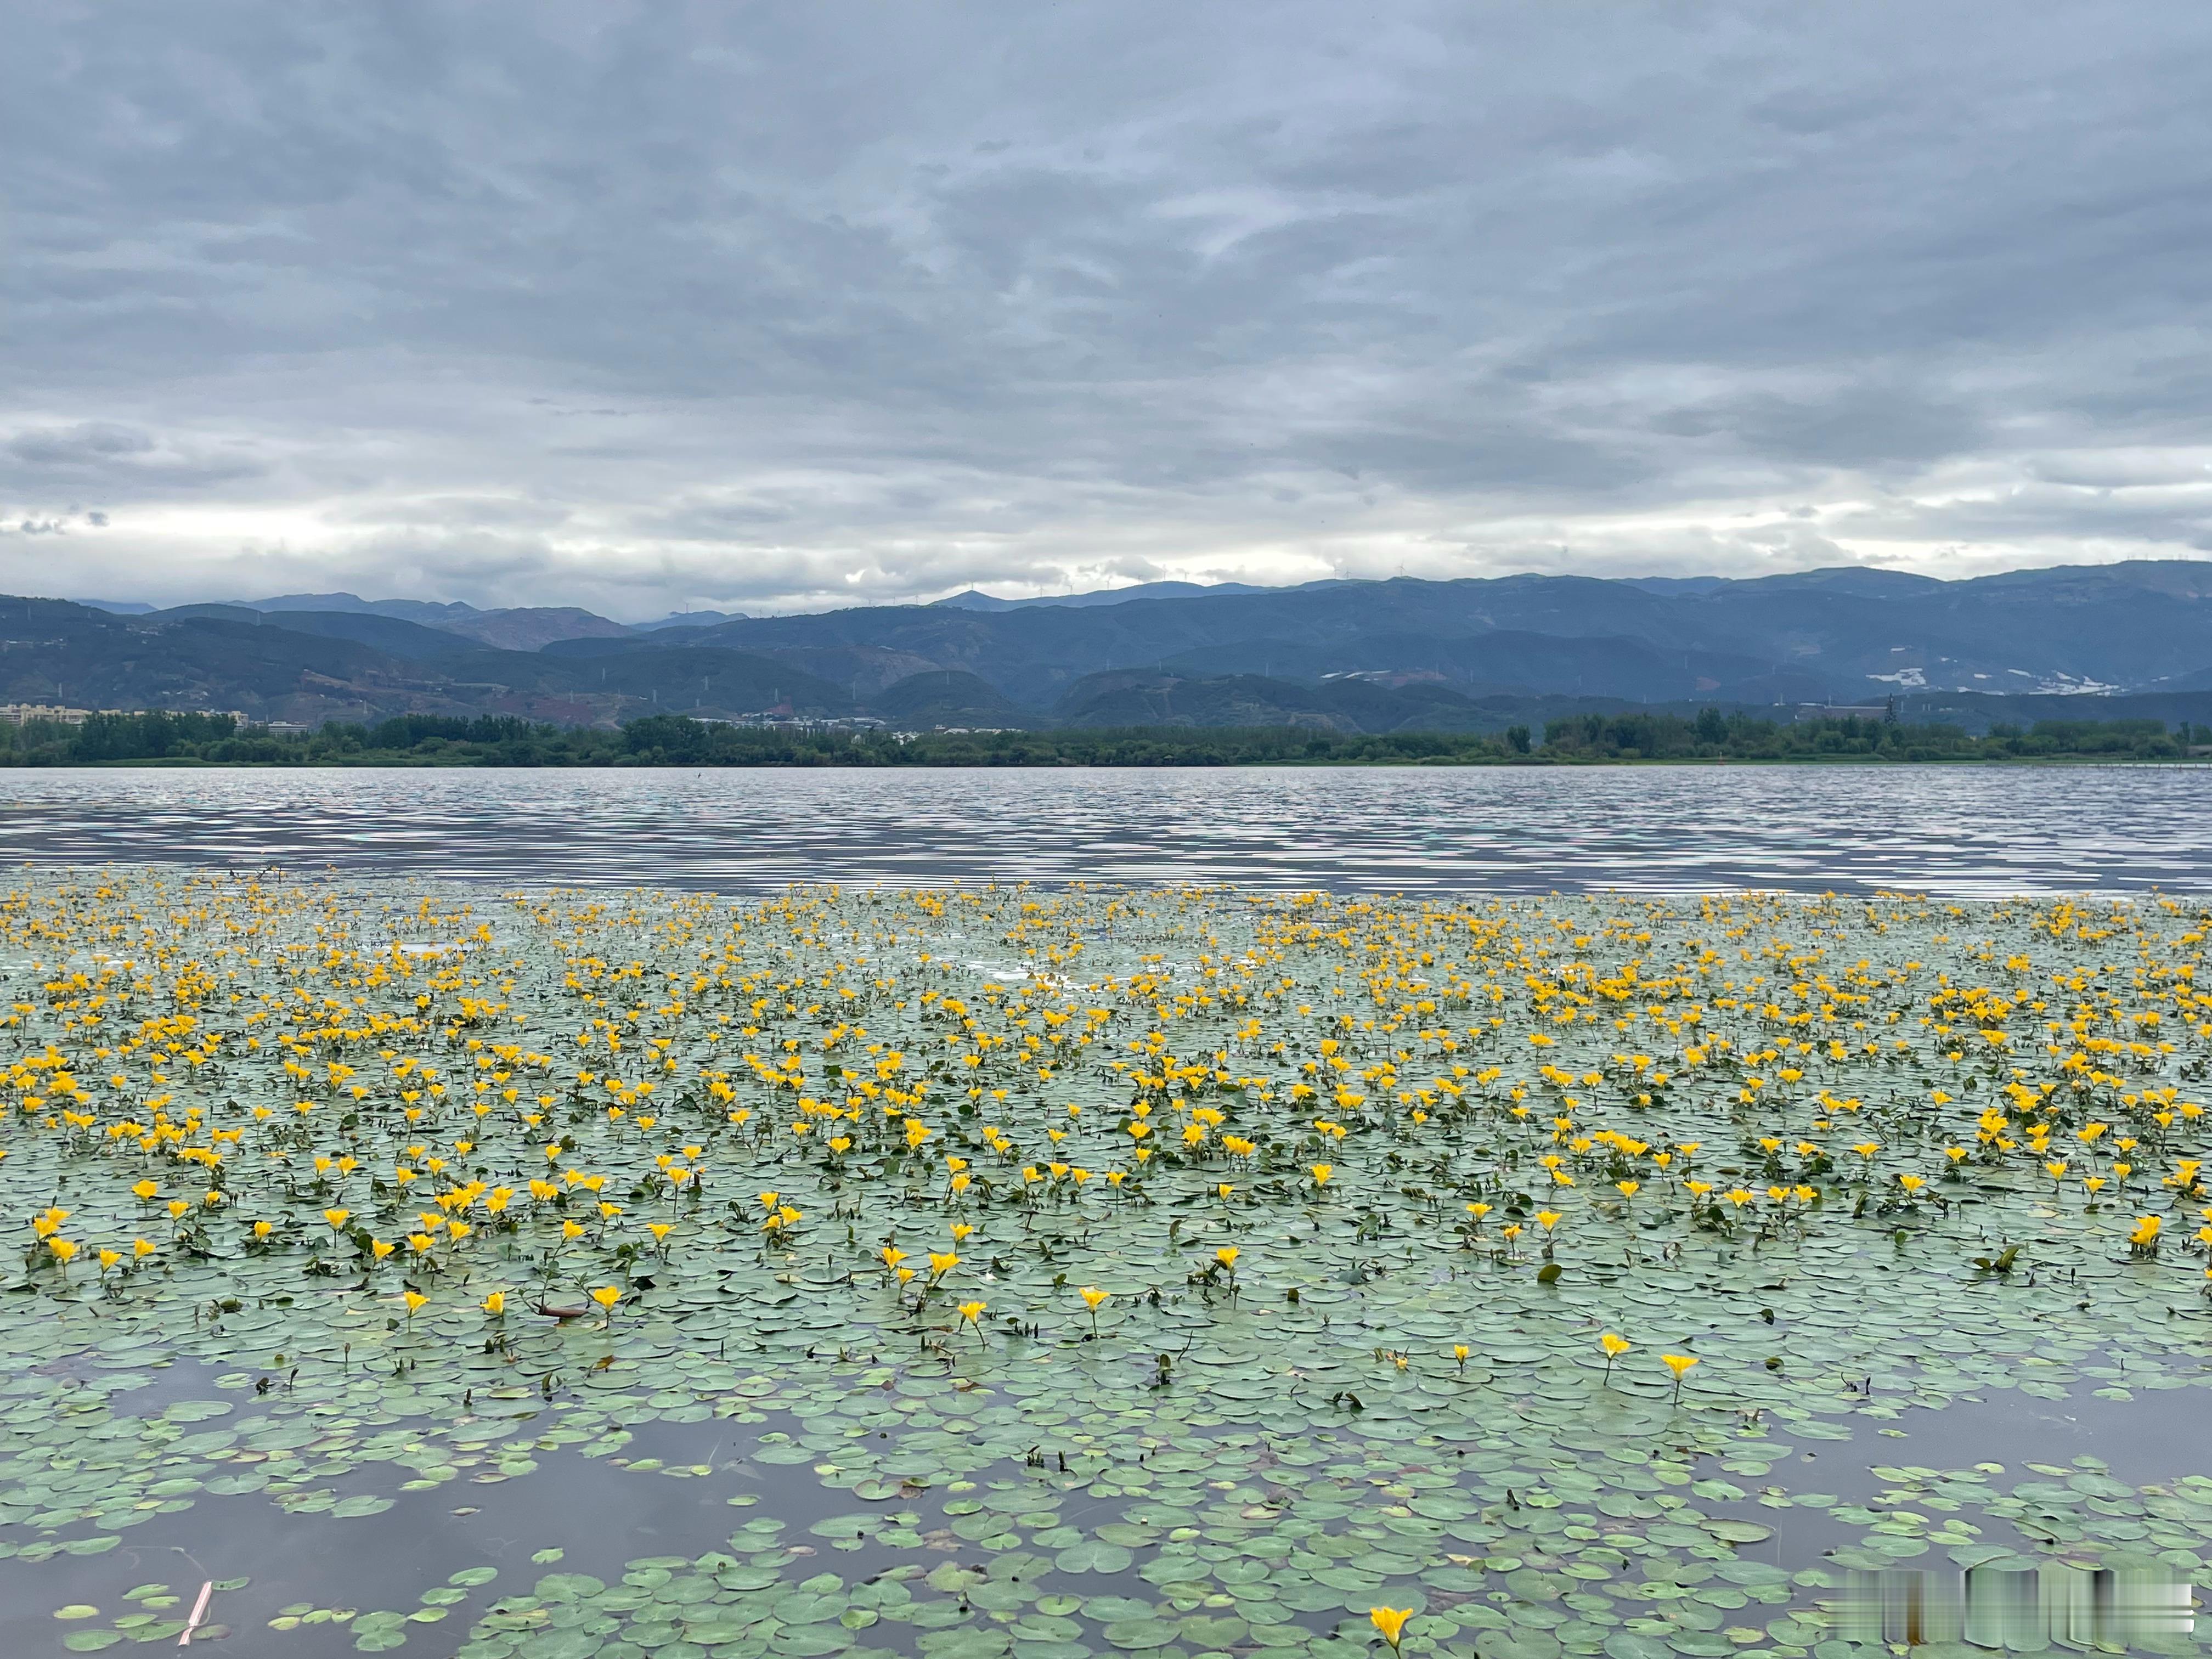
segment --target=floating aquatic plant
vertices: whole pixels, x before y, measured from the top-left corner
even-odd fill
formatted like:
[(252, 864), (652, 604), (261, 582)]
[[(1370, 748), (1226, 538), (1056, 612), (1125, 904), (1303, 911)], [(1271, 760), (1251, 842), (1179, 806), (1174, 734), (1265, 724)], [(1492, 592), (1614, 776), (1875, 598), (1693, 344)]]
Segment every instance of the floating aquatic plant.
[[(94, 1557), (160, 1516), (247, 1504), (364, 1522), (412, 1492), (531, 1480), (543, 1459), (583, 1455), (625, 1480), (789, 1466), (855, 1506), (816, 1538), (869, 1554), (871, 1583), (811, 1570), (773, 1526), (605, 1582), (556, 1572), (483, 1606), (465, 1651), (556, 1659), (578, 1607), (638, 1648), (828, 1655), (910, 1624), (933, 1659), (1079, 1659), (1078, 1649), (1480, 1648), (1486, 1659), (1810, 1650), (1825, 1639), (1818, 1576), (1914, 1558), (2197, 1560), (2212, 1491), (2178, 1479), (2149, 1493), (2068, 1462), (2036, 1481), (1917, 1468), (1859, 1504), (1779, 1483), (1791, 1456), (1964, 1397), (2195, 1386), (2211, 1230), (2200, 1105), (2212, 997), (2196, 988), (2206, 915), (2180, 903), (1939, 905), (1915, 898), (1399, 902), (1201, 891), (797, 892), (768, 904), (640, 893), (477, 895), (117, 872), (21, 886), (0, 915), (13, 957), (0, 1218), (14, 1230), (0, 1412), (0, 1551)], [(1743, 1556), (1785, 1510), (1850, 1534), (1786, 1570)], [(349, 1614), (356, 1646), (396, 1646), (479, 1587), (411, 1611)], [(163, 1607), (100, 1622), (66, 1607), (77, 1648), (174, 1624)], [(694, 1462), (635, 1458), (635, 1435), (707, 1428)], [(1765, 1627), (1724, 1623), (1755, 1601), (1778, 1609)]]

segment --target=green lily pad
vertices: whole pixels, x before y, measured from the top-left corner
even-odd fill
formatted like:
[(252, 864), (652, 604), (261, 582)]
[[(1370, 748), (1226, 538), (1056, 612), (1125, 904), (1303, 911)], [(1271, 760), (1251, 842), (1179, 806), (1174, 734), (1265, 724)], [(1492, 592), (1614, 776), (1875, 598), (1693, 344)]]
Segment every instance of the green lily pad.
[(1125, 1571), (1132, 1565), (1133, 1556), (1129, 1550), (1118, 1545), (1093, 1540), (1073, 1545), (1058, 1552), (1054, 1558), (1054, 1565), (1061, 1571), (1114, 1573)]
[(1144, 1650), (1165, 1647), (1177, 1640), (1182, 1632), (1180, 1626), (1169, 1620), (1154, 1618), (1139, 1618), (1115, 1621), (1105, 1626), (1103, 1633), (1106, 1640), (1115, 1647), (1128, 1650)]
[(1734, 1519), (1709, 1519), (1703, 1525), (1715, 1536), (1730, 1543), (1747, 1544), (1760, 1542), (1772, 1536), (1773, 1529), (1761, 1523)]

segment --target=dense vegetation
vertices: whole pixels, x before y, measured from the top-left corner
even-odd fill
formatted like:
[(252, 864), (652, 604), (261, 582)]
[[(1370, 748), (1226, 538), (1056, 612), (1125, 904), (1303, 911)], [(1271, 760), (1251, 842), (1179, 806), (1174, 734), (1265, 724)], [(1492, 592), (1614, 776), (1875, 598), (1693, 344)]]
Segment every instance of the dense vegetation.
[(2039, 721), (2027, 728), (1999, 725), (1980, 737), (1956, 726), (1847, 717), (1787, 723), (1708, 708), (1694, 718), (1641, 712), (1583, 715), (1492, 733), (1419, 732), (1355, 735), (1297, 726), (1085, 729), (922, 733), (746, 728), (663, 715), (630, 722), (617, 730), (558, 727), (507, 717), (400, 716), (371, 726), (333, 722), (307, 733), (240, 726), (230, 715), (149, 714), (99, 715), (77, 726), (37, 722), (0, 729), (0, 765), (52, 766), (140, 763), (270, 765), (432, 764), (476, 766), (1091, 766), (1328, 763), (1549, 763), (1653, 760), (1850, 761), (2175, 760), (2212, 738), (2212, 731), (2142, 720)]
[(1582, 715), (1547, 723), (1543, 753), (1559, 759), (1593, 760), (1719, 758), (1772, 760), (1863, 759), (1896, 761), (1997, 760), (2057, 758), (2177, 759), (2212, 734), (2200, 734), (2185, 722), (2172, 733), (2158, 720), (2040, 720), (2026, 728), (1999, 723), (1978, 738), (1958, 726), (1849, 716), (1787, 724), (1708, 708), (1694, 718), (1640, 713)]

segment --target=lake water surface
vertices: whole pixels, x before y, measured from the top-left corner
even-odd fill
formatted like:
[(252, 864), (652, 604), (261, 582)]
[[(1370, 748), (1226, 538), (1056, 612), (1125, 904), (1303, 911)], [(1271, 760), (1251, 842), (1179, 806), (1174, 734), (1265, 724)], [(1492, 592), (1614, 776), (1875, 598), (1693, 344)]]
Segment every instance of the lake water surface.
[(44, 861), (167, 861), (559, 884), (642, 884), (753, 892), (812, 881), (909, 884), (1094, 881), (1378, 891), (1776, 889), (1854, 891), (1901, 888), (1950, 895), (2201, 888), (2212, 884), (2212, 769), (2172, 766), (2008, 769), (1835, 767), (1562, 769), (1150, 769), (957, 770), (81, 770), (9, 773), (0, 785), (0, 853)]

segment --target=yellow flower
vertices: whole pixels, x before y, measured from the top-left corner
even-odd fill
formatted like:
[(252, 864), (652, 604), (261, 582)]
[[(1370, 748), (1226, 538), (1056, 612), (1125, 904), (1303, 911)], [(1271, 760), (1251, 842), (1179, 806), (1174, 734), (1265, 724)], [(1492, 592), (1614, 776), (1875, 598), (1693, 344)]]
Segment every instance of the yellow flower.
[(620, 1299), (622, 1292), (617, 1287), (609, 1285), (592, 1290), (590, 1293), (592, 1299), (604, 1309), (611, 1311)]
[(502, 1316), (505, 1309), (505, 1295), (503, 1291), (494, 1291), (484, 1297), (481, 1305), (487, 1316), (496, 1317)]
[(159, 1190), (158, 1184), (149, 1179), (143, 1179), (131, 1189), (134, 1195), (143, 1201), (151, 1201), (157, 1194)]
[(145, 1256), (155, 1253), (157, 1247), (143, 1238), (136, 1238), (133, 1243), (133, 1257), (142, 1259)]
[(928, 1256), (933, 1279), (941, 1277), (958, 1264), (960, 1259), (957, 1254), (951, 1252), (936, 1253), (933, 1252)]
[(1376, 1607), (1370, 1609), (1370, 1620), (1374, 1626), (1395, 1650), (1398, 1650), (1405, 1626), (1414, 1612), (1411, 1609), (1395, 1609), (1385, 1607)]
[(409, 1289), (402, 1296), (410, 1321), (414, 1313), (425, 1304), (428, 1299), (426, 1295)]
[(1667, 1353), (1662, 1355), (1662, 1361), (1669, 1369), (1674, 1378), (1674, 1398), (1679, 1399), (1683, 1379), (1687, 1371), (1700, 1362), (1698, 1357)]
[(1333, 1176), (1334, 1170), (1333, 1165), (1328, 1164), (1315, 1164), (1310, 1167), (1310, 1172), (1317, 1188), (1325, 1186)]
[(392, 1242), (373, 1239), (370, 1247), (373, 1256), (379, 1261), (382, 1261), (392, 1254), (396, 1247)]
[(2156, 1216), (2145, 1216), (2138, 1219), (2130, 1235), (2130, 1245), (2139, 1249), (2145, 1249), (2154, 1246), (2163, 1226), (2161, 1218)]
[(1241, 1253), (1237, 1247), (1227, 1246), (1218, 1249), (1215, 1253), (1215, 1259), (1221, 1267), (1233, 1273), (1237, 1261)]
[(1600, 1346), (1609, 1359), (1630, 1350), (1633, 1345), (1616, 1334), (1607, 1333), (1599, 1337)]
[(46, 1246), (54, 1257), (65, 1265), (72, 1260), (76, 1254), (78, 1247), (71, 1241), (58, 1237), (48, 1237), (46, 1241)]
[(98, 1251), (97, 1259), (100, 1269), (103, 1273), (118, 1265), (123, 1260), (120, 1253), (112, 1249), (103, 1248)]
[(1085, 1286), (1079, 1290), (1079, 1294), (1088, 1307), (1095, 1311), (1102, 1304), (1109, 1298), (1110, 1293), (1094, 1286)]
[(988, 1305), (984, 1301), (973, 1300), (959, 1304), (959, 1312), (970, 1323), (975, 1323)]
[(1536, 1212), (1535, 1218), (1547, 1232), (1551, 1231), (1563, 1218), (1562, 1213), (1550, 1209), (1544, 1209)]

